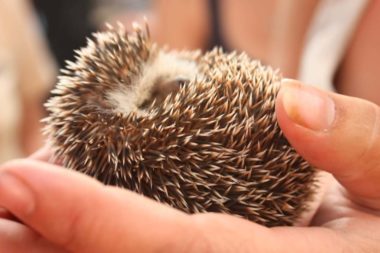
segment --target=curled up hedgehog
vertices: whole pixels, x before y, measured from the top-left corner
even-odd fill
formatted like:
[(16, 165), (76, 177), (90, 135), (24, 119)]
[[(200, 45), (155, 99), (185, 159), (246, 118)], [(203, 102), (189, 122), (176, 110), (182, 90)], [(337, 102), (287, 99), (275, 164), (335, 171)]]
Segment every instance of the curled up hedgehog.
[(161, 48), (150, 41), (148, 29), (134, 27), (133, 32), (127, 32), (122, 28), (108, 30), (94, 35), (94, 39), (88, 41), (87, 47), (77, 51), (76, 62), (69, 62), (53, 92), (53, 96), (46, 105), (49, 112), (45, 130), (55, 150), (55, 156), (60, 159), (65, 167), (85, 173), (107, 184), (126, 188), (188, 213), (207, 212), (221, 212), (236, 215), (267, 226), (293, 225), (307, 207), (314, 191), (315, 169), (299, 156), (284, 137), (276, 121), (275, 110), (275, 99), (281, 83), (280, 74), (243, 54), (225, 53), (218, 48), (204, 54), (189, 51), (177, 52)]

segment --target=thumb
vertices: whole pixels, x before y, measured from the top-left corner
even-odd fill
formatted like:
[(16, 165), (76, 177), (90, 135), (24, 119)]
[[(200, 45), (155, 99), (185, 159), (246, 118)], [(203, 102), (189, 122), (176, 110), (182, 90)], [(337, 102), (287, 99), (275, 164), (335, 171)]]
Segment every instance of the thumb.
[[(49, 164), (32, 160), (21, 160), (8, 163), (0, 169), (0, 205), (8, 210), (27, 225), (31, 227), (45, 238), (71, 252), (157, 252), (161, 251), (166, 252), (181, 252), (187, 245), (192, 237), (192, 225), (188, 220), (188, 215), (180, 212), (131, 192), (112, 187), (107, 187), (92, 179), (76, 172), (71, 171)], [(168, 245), (167, 238), (173, 238), (172, 245)]]
[(292, 145), (305, 159), (318, 168), (332, 173), (335, 177), (348, 191), (357, 202), (371, 208), (380, 209), (380, 108), (376, 105), (364, 100), (323, 91), (307, 86), (295, 81), (285, 80), (277, 98), (276, 111), (279, 125), (287, 138)]

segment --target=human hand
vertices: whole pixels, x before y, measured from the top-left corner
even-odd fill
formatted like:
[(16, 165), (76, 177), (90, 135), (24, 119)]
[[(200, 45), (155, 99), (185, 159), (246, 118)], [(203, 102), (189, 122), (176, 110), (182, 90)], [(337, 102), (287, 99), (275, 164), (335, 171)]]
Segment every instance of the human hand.
[[(287, 82), (279, 93), (276, 110), (279, 124), (290, 142), (304, 158), (319, 168), (332, 173), (338, 181), (333, 180), (312, 222), (310, 227), (286, 227), (266, 228), (251, 222), (228, 215), (211, 213), (205, 214), (188, 215), (131, 192), (113, 187), (105, 186), (88, 177), (76, 172), (65, 170), (60, 167), (32, 159), (13, 161), (0, 168), (0, 205), (17, 217), (15, 222), (9, 216), (0, 221), (0, 248), (10, 252), (36, 252), (239, 252), (380, 252), (380, 183), (380, 107), (359, 99), (324, 92), (292, 82)], [(3, 223), (12, 223), (13, 229)], [(20, 233), (27, 235), (20, 238)]]

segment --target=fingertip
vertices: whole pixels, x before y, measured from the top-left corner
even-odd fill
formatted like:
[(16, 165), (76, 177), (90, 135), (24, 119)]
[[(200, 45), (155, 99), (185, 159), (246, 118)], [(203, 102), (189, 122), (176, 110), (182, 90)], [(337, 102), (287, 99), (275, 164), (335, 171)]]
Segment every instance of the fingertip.
[(293, 127), (297, 127), (291, 119), (285, 109), (284, 104), (284, 97), (286, 93), (287, 93), (289, 89), (298, 88), (301, 86), (301, 83), (295, 80), (291, 79), (283, 79), (281, 83), (281, 87), (277, 96), (276, 100), (275, 109), (278, 123), (283, 132), (291, 131)]
[[(314, 142), (316, 134), (319, 137), (325, 133), (322, 131), (315, 132), (315, 131), (306, 127), (299, 123), (294, 121), (287, 111), (284, 105), (286, 95), (288, 100), (290, 96), (286, 94), (292, 93), (292, 90), (296, 89), (300, 89), (303, 85), (298, 81), (289, 79), (285, 79), (282, 83), (281, 88), (277, 96), (275, 108), (276, 113), (277, 121), (280, 127), (286, 138), (293, 147), (302, 155), (304, 149), (303, 144), (309, 144)], [(297, 113), (293, 112), (292, 111), (293, 117), (298, 117)], [(297, 100), (296, 96), (294, 99)]]
[(322, 91), (312, 87), (303, 85), (295, 81), (285, 80), (283, 84), (284, 84), (280, 92), (279, 99), (283, 111), (293, 123), (310, 130), (318, 132), (323, 131), (327, 131), (332, 128), (333, 124), (334, 124), (336, 112), (335, 103), (328, 93)]
[(21, 159), (15, 159), (7, 161), (0, 166), (0, 173), (5, 171), (17, 169), (16, 168), (22, 167), (24, 162), (25, 162), (25, 159)]
[(31, 159), (48, 162), (49, 161), (50, 161), (53, 155), (52, 149), (50, 145), (47, 144), (43, 146), (35, 152), (28, 157)]

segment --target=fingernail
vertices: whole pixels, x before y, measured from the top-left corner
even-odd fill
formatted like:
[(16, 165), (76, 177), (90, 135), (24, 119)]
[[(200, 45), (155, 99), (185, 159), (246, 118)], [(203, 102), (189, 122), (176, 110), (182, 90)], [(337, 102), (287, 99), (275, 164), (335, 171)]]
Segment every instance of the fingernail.
[(9, 211), (16, 215), (22, 214), (23, 215), (27, 215), (34, 211), (34, 197), (32, 193), (24, 182), (23, 182), (15, 176), (9, 172), (5, 171), (0, 173), (0, 206), (5, 208)]
[(311, 87), (296, 85), (287, 85), (283, 87), (283, 105), (286, 112), (290, 119), (295, 123), (309, 129), (316, 131), (326, 131), (330, 129), (335, 119), (335, 105), (333, 100), (326, 94), (324, 92)]

